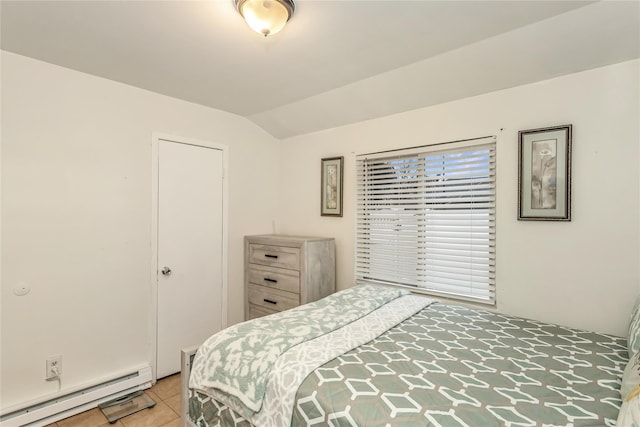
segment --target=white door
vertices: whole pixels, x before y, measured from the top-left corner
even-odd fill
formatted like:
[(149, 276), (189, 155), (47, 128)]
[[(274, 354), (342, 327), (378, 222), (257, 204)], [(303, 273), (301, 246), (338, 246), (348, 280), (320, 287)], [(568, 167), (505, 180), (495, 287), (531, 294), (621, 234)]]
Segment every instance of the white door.
[(178, 372), (180, 368), (180, 349), (200, 344), (208, 337), (221, 329), (223, 320), (222, 264), (223, 254), (223, 151), (216, 149), (168, 141), (160, 139), (158, 143), (158, 156), (157, 279), (157, 329), (156, 374), (159, 378)]

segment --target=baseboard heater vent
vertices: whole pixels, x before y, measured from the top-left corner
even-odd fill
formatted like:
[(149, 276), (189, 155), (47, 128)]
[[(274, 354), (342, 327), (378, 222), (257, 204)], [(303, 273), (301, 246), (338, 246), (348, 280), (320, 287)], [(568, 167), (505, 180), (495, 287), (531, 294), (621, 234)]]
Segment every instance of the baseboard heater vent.
[(5, 427), (41, 427), (93, 408), (104, 402), (150, 387), (152, 380), (151, 368), (147, 366), (138, 370), (101, 383), (96, 385), (85, 388), (8, 413), (0, 417), (0, 426)]

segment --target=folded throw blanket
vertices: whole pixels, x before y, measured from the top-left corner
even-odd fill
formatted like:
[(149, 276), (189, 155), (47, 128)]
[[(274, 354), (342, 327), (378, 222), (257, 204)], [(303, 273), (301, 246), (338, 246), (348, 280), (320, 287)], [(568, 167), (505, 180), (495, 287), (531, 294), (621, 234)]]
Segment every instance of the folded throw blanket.
[(358, 285), (315, 302), (273, 315), (241, 323), (230, 327), (210, 337), (199, 349), (194, 360), (189, 387), (199, 390), (215, 389), (229, 395), (234, 407), (242, 416), (249, 418), (261, 408), (265, 392), (267, 377), (278, 357), (295, 345), (316, 338), (357, 320), (390, 301), (410, 292), (373, 285)]

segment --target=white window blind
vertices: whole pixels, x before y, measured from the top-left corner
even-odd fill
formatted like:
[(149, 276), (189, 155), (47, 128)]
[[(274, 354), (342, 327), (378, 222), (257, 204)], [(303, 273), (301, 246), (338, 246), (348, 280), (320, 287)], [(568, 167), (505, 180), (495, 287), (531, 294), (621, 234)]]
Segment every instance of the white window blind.
[(356, 282), (374, 282), (403, 286), (431, 294), (495, 305), (495, 137), (490, 137), (380, 153), (357, 156)]

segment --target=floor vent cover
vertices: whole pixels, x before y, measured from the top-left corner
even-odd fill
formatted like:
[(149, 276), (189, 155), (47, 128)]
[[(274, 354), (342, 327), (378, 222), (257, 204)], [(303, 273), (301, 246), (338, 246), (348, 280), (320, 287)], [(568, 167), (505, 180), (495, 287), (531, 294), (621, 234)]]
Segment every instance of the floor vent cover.
[(136, 391), (138, 392), (123, 396), (117, 399), (102, 403), (98, 407), (103, 413), (110, 423), (114, 423), (119, 419), (145, 409), (154, 407), (156, 404), (151, 398), (142, 391)]

